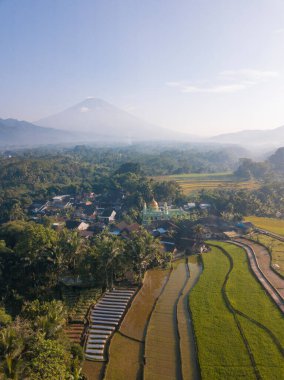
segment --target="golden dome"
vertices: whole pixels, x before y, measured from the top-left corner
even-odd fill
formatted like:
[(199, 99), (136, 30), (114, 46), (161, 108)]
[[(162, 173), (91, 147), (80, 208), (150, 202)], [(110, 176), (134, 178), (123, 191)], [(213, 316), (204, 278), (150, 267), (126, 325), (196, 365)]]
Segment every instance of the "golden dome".
[(153, 198), (153, 199), (150, 204), (150, 207), (153, 209), (158, 210), (159, 208), (158, 202)]

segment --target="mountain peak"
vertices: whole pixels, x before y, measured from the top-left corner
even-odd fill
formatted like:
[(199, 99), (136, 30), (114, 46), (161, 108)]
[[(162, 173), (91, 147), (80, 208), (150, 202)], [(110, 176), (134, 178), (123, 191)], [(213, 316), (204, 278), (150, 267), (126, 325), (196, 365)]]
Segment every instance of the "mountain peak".
[[(93, 97), (89, 97), (77, 104), (59, 113), (40, 120), (34, 123), (41, 126), (71, 131), (78, 131), (85, 136), (93, 140), (122, 141), (126, 142), (133, 141), (140, 141), (178, 139), (177, 133), (151, 124), (138, 118), (102, 99)], [(181, 141), (184, 136), (180, 136)]]

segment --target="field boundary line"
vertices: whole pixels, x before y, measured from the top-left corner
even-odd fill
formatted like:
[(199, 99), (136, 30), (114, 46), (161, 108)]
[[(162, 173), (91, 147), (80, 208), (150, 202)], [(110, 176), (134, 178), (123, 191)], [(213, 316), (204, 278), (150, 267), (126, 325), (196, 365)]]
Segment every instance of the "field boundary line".
[[(253, 239), (250, 237), (245, 237), (245, 239), (253, 242), (259, 245), (260, 245), (266, 249), (267, 249), (268, 252), (270, 257), (270, 269), (277, 275), (283, 279), (284, 279), (284, 275), (283, 275), (277, 271), (275, 269), (272, 265), (272, 253), (268, 247), (264, 244), (258, 241)], [(273, 238), (280, 241), (284, 243), (284, 239), (282, 240), (278, 240), (280, 239), (275, 238), (271, 235), (262, 233), (262, 232), (257, 231), (257, 233)]]
[[(271, 338), (278, 349), (283, 356), (284, 354), (284, 349), (281, 344), (280, 342), (274, 334), (270, 329), (260, 322), (249, 316), (243, 312), (236, 308), (234, 308), (235, 312), (241, 316), (265, 331)], [(217, 246), (221, 249), (223, 247)], [(231, 244), (233, 243), (229, 243), (227, 244)], [(227, 251), (226, 252), (230, 255)]]
[(275, 233), (271, 232), (267, 230), (256, 227), (255, 230), (261, 233), (272, 237), (283, 242), (284, 242), (284, 237)]
[[(200, 277), (202, 274), (204, 267), (203, 261), (201, 255), (198, 255), (197, 258), (198, 263), (200, 267), (200, 271), (198, 276), (196, 282), (191, 290), (189, 292), (188, 291), (186, 304), (189, 316), (192, 326), (192, 332), (194, 344), (194, 348), (196, 353), (196, 358), (198, 375), (198, 379), (195, 380), (197, 380), (201, 379), (201, 369), (199, 359), (199, 355), (197, 341), (194, 326), (190, 304), (189, 295), (191, 291), (198, 282)], [(190, 271), (189, 267), (188, 258), (187, 259), (187, 270), (189, 274), (189, 279), (190, 277)]]
[[(252, 247), (244, 243), (241, 243), (233, 240), (231, 241), (227, 241), (227, 242), (238, 246), (244, 249), (245, 249), (246, 252), (249, 251), (252, 253), (252, 257), (254, 262), (255, 262), (256, 266), (259, 271), (261, 276), (267, 284), (271, 287), (273, 292), (269, 292), (268, 290), (260, 280), (260, 279), (255, 272), (251, 266), (251, 262), (250, 267), (255, 276), (259, 282), (266, 292), (274, 302), (282, 313), (284, 312), (284, 307), (283, 298), (276, 288), (274, 286), (266, 277), (260, 268), (258, 264), (258, 261), (256, 257), (255, 252)], [(272, 295), (274, 291), (274, 296), (276, 296), (280, 302), (280, 304), (278, 304)], [(249, 261), (250, 262), (250, 258)]]
[(151, 311), (147, 320), (147, 323), (145, 327), (146, 332), (145, 334), (144, 341), (142, 357), (143, 355), (143, 361), (144, 365), (142, 365), (141, 378), (141, 380), (145, 379), (144, 378), (144, 368), (146, 363), (145, 352), (146, 343), (148, 331), (149, 324), (153, 313), (156, 307), (156, 305), (159, 299), (163, 293), (171, 275), (173, 269), (171, 264), (171, 267), (168, 274), (166, 278), (166, 280), (161, 290), (154, 303)]
[(262, 378), (258, 369), (257, 366), (253, 353), (250, 346), (245, 334), (243, 330), (235, 309), (231, 303), (229, 298), (226, 292), (226, 286), (234, 266), (232, 257), (229, 254), (224, 248), (214, 244), (208, 243), (209, 246), (212, 246), (219, 249), (227, 258), (229, 262), (229, 270), (226, 274), (222, 285), (221, 292), (226, 305), (228, 309), (233, 315), (235, 322), (240, 333), (242, 339), (247, 351), (250, 360), (257, 380), (262, 380)]
[(179, 328), (178, 315), (178, 305), (179, 303), (184, 290), (189, 280), (189, 274), (188, 267), (187, 262), (188, 264), (188, 258), (183, 257), (186, 274), (186, 278), (182, 287), (179, 292), (178, 296), (175, 303), (175, 313), (176, 325), (176, 329), (178, 341), (178, 360), (180, 365), (179, 368), (179, 375), (181, 380), (183, 380), (182, 362), (181, 347), (181, 341)]

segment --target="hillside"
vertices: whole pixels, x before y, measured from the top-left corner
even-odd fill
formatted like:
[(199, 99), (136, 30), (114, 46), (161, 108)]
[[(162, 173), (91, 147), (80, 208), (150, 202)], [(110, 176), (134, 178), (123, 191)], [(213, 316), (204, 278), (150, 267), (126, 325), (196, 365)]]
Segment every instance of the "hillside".
[(65, 132), (50, 128), (44, 128), (25, 121), (21, 121), (14, 119), (0, 119), (0, 146), (27, 146), (47, 144), (74, 142), (76, 138), (75, 134)]
[(212, 137), (211, 140), (216, 142), (223, 143), (231, 143), (238, 144), (244, 146), (255, 146), (253, 147), (262, 146), (272, 146), (279, 147), (284, 145), (284, 126), (282, 126), (277, 128), (268, 130), (246, 130), (234, 133), (224, 134)]

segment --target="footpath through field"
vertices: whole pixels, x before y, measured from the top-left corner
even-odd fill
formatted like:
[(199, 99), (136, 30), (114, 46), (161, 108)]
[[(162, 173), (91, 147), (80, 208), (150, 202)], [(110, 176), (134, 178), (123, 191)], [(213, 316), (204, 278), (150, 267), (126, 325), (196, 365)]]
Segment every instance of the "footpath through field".
[(251, 268), (255, 275), (277, 305), (284, 314), (284, 280), (273, 271), (270, 266), (271, 260), (269, 253), (266, 248), (258, 244), (242, 238), (235, 238), (233, 241), (240, 245), (246, 250), (249, 260)]
[(175, 262), (169, 279), (165, 287), (163, 292), (159, 298), (150, 320), (146, 336), (145, 355), (144, 380), (165, 380), (182, 379), (181, 357), (178, 333), (177, 318), (177, 304), (182, 291), (188, 280), (188, 275), (185, 260)]
[[(236, 239), (236, 241), (242, 242), (249, 246), (254, 252), (258, 265), (260, 269), (264, 275), (269, 281), (277, 290), (281, 296), (284, 301), (284, 279), (274, 271), (271, 267), (271, 257), (268, 251), (264, 246), (243, 238)], [(284, 251), (283, 254), (284, 256)]]

